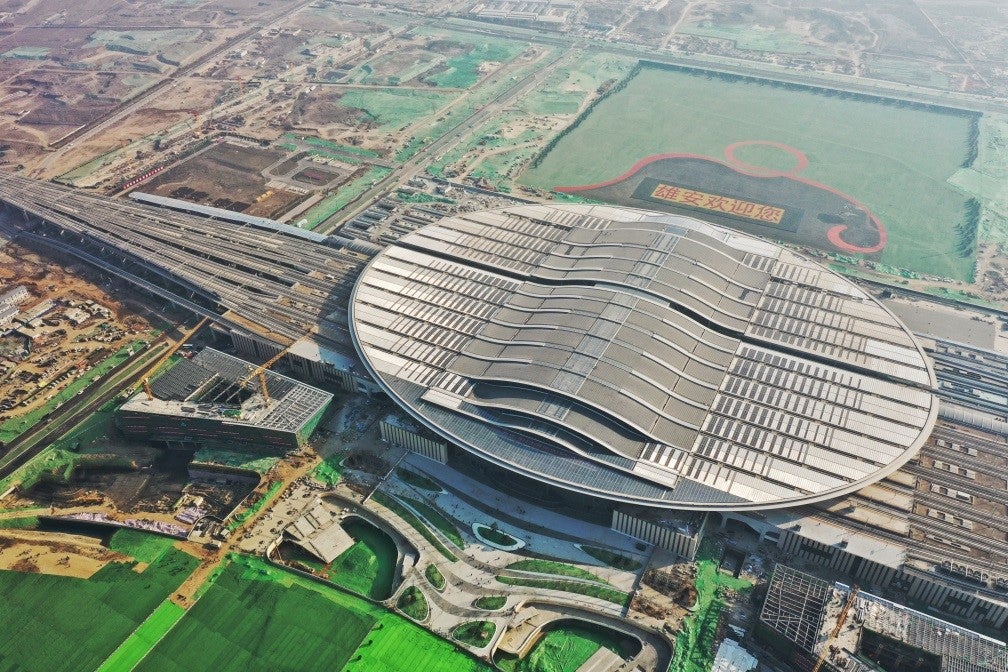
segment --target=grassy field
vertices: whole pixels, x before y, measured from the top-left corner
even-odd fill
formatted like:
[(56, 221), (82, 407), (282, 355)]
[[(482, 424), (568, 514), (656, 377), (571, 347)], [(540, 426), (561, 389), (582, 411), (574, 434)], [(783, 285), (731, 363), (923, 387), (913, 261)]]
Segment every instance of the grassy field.
[(136, 670), (161, 672), (199, 670), (216, 670), (220, 672), (247, 672), (253, 670), (337, 670), (344, 666), (376, 621), (373, 615), (354, 611), (336, 604), (320, 593), (298, 585), (284, 587), (237, 563), (231, 563), (218, 577), (212, 586), (158, 645), (153, 648)]
[(455, 88), (467, 88), (478, 82), (480, 66), (486, 62), (505, 62), (513, 59), (524, 51), (524, 44), (517, 42), (460, 32), (431, 29), (420, 29), (417, 33), (451, 40), (471, 46), (470, 52), (449, 59), (444, 65), (444, 70), (424, 78), (436, 86)]
[(668, 152), (694, 153), (721, 159), (727, 144), (751, 139), (786, 143), (808, 155), (809, 165), (800, 176), (831, 186), (867, 205), (888, 229), (889, 243), (880, 256), (884, 264), (968, 281), (973, 273), (973, 257), (959, 253), (956, 228), (966, 217), (967, 196), (947, 182), (969, 157), (971, 119), (964, 114), (948, 113), (791, 88), (763, 81), (729, 81), (713, 76), (645, 67), (621, 90), (602, 101), (533, 168), (525, 172), (519, 181), (538, 188), (595, 183), (617, 177), (645, 156)]
[(394, 543), (385, 533), (369, 524), (359, 521), (352, 521), (344, 525), (347, 531), (357, 542), (334, 560), (328, 572), (328, 578), (336, 584), (362, 595), (378, 600), (386, 599), (391, 593), (397, 556), (397, 551)]
[(605, 54), (593, 54), (559, 68), (549, 76), (539, 89), (516, 103), (526, 115), (575, 114), (586, 96), (595, 92), (604, 84), (622, 79), (629, 73), (634, 63), (633, 59)]
[(804, 43), (802, 37), (797, 34), (773, 27), (761, 28), (737, 24), (715, 24), (710, 21), (704, 21), (697, 23), (687, 23), (679, 27), (679, 33), (729, 40), (734, 42), (736, 47), (741, 50), (796, 54), (809, 54), (830, 55), (825, 48)]
[(380, 130), (390, 130), (401, 129), (418, 120), (435, 112), (449, 102), (453, 97), (450, 93), (402, 88), (390, 89), (353, 89), (346, 91), (340, 99), (340, 104), (345, 107), (350, 107), (362, 110), (378, 125)]
[(278, 670), (372, 672), (490, 672), (490, 668), (403, 617), (360, 598), (275, 567), (258, 558), (232, 555), (197, 602), (135, 669), (139, 672), (274, 672)]
[(141, 572), (134, 571), (134, 563), (110, 563), (86, 580), (69, 577), (0, 571), (0, 598), (5, 606), (0, 612), (0, 629), (3, 633), (2, 668), (22, 672), (45, 672), (95, 670), (136, 630), (196, 567), (197, 559), (175, 549), (169, 549)]

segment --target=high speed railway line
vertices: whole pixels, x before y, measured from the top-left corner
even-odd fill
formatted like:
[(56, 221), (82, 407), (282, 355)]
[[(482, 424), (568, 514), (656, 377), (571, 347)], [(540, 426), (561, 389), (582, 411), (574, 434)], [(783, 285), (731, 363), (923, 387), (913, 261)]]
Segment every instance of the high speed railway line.
[(928, 353), (934, 361), (935, 373), (939, 383), (937, 392), (939, 397), (948, 401), (987, 412), (1002, 419), (1008, 419), (1008, 355), (936, 339), (934, 349), (928, 348)]
[(345, 313), (352, 282), (368, 258), (355, 252), (331, 247), (289, 233), (238, 223), (204, 218), (122, 201), (92, 196), (52, 184), (6, 175), (0, 177), (0, 199), (26, 215), (17, 225), (25, 234), (44, 238), (53, 245), (134, 283), (139, 279), (160, 286), (171, 298), (203, 306), (199, 312), (226, 321), (226, 326), (254, 334), (286, 346), (312, 330), (316, 339), (337, 350), (345, 350), (349, 341)]

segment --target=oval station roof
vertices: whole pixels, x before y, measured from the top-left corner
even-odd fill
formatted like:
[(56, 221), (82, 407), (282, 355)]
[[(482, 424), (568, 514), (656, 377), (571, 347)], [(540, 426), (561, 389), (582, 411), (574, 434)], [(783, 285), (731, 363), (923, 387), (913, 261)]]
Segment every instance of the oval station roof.
[(404, 409), (434, 432), (487, 460), (543, 482), (624, 502), (680, 509), (753, 509), (783, 507), (836, 497), (880, 479), (910, 459), (929, 434), (937, 414), (934, 372), (914, 336), (880, 303), (841, 276), (778, 245), (686, 217), (606, 206), (532, 205), (452, 216), (413, 232), (374, 258), (358, 280), (351, 302), (351, 331), (358, 351), (377, 381)]

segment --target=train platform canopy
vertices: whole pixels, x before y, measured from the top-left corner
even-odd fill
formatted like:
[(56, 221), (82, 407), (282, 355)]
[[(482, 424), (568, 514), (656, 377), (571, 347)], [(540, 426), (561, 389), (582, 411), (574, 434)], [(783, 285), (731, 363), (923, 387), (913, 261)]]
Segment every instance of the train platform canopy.
[(138, 202), (217, 219), (254, 226), (258, 228), (271, 230), (297, 237), (317, 243), (326, 243), (327, 236), (286, 224), (267, 218), (249, 215), (231, 210), (204, 205), (174, 198), (161, 196), (138, 191), (130, 192), (130, 198)]
[(686, 217), (613, 207), (542, 204), (455, 215), (408, 234), (372, 260), (360, 276), (350, 300), (350, 327), (355, 346), (373, 377), (407, 412), (436, 433), (489, 461), (542, 482), (617, 501), (676, 509), (733, 510), (782, 508), (839, 497), (881, 479), (915, 456), (937, 417), (934, 371), (915, 338), (881, 303), (838, 274), (781, 246)]

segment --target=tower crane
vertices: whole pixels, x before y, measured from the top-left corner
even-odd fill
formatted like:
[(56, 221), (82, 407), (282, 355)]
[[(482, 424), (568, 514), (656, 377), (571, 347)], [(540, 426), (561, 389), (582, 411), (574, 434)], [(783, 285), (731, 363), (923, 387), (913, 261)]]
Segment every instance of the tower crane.
[(811, 672), (819, 672), (828, 657), (830, 645), (836, 640), (849, 614), (850, 609), (853, 607), (859, 588), (855, 584), (849, 594), (845, 604), (838, 616), (836, 624), (829, 637), (823, 645), (822, 651), (815, 665)]

